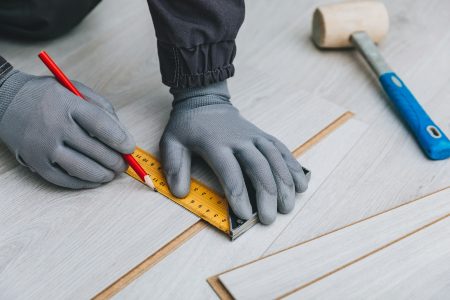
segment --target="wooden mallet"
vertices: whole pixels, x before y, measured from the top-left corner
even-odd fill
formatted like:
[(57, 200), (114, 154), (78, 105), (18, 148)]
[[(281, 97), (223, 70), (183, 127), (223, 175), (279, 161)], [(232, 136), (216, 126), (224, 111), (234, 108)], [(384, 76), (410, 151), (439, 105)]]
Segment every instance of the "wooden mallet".
[(317, 46), (323, 49), (356, 47), (379, 78), (380, 83), (408, 126), (426, 155), (432, 160), (440, 160), (450, 157), (450, 142), (443, 132), (431, 119), (402, 81), (390, 68), (378, 50), (375, 44), (380, 42), (387, 34), (389, 27), (389, 17), (386, 8), (383, 3), (374, 1), (360, 1), (356, 2), (345, 2), (318, 7), (314, 12), (312, 25), (312, 39)]

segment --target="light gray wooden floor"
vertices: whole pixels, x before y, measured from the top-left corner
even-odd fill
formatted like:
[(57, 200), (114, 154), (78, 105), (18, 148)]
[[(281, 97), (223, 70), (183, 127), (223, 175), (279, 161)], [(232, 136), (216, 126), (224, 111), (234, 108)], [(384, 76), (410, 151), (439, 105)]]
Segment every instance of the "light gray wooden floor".
[[(429, 283), (435, 281), (437, 285), (426, 286), (419, 284), (417, 275), (433, 261), (441, 262), (449, 258), (450, 242), (444, 239), (437, 246), (448, 251), (443, 253), (433, 250), (423, 251), (430, 243), (428, 239), (442, 238), (434, 233), (425, 234), (427, 240), (421, 241), (419, 232), (428, 226), (434, 226), (444, 218), (450, 219), (450, 188), (412, 202), (332, 233), (265, 258), (220, 275), (220, 280), (237, 299), (276, 298), (289, 294), (296, 298), (320, 298), (325, 299), (360, 298), (400, 299), (396, 297), (381, 296), (382, 292), (407, 295), (416, 299), (428, 298), (439, 290), (443, 291), (448, 283), (438, 278), (450, 273), (447, 268), (440, 268), (433, 275), (433, 266), (420, 278)], [(397, 255), (391, 255), (391, 248), (397, 248), (396, 243), (404, 243), (411, 235), (415, 245), (409, 247), (413, 251), (424, 252), (426, 259), (397, 251)], [(352, 279), (348, 276), (342, 279), (340, 268), (355, 269)], [(360, 264), (365, 266), (373, 259), (370, 255), (382, 255), (383, 259), (373, 263), (361, 270)], [(448, 236), (448, 225), (438, 225), (443, 234)], [(333, 287), (329, 282), (340, 282)], [(403, 286), (411, 284), (409, 290)], [(402, 274), (400, 269), (409, 271)], [(383, 254), (374, 254), (382, 250)], [(403, 266), (394, 268), (394, 264)], [(369, 286), (373, 287), (371, 291), (367, 290)], [(376, 285), (380, 291), (374, 291)], [(420, 296), (415, 295), (421, 289)], [(417, 279), (408, 283), (413, 277)], [(345, 269), (344, 274), (350, 273)], [(352, 295), (351, 289), (356, 294)]]
[[(279, 218), (272, 227), (257, 226), (232, 244), (216, 231), (208, 228), (198, 234), (118, 294), (116, 298), (196, 298), (216, 298), (205, 278), (240, 264), (311, 238), (450, 185), (450, 161), (431, 162), (425, 158), (381, 91), (376, 81), (358, 55), (352, 51), (318, 51), (309, 41), (310, 17), (315, 6), (330, 1), (318, 0), (254, 1), (246, 1), (246, 19), (238, 37), (237, 74), (230, 82), (234, 102), (248, 118), (284, 141), (293, 150), (346, 110), (356, 112), (355, 117), (299, 159), (313, 171), (313, 180), (307, 193), (300, 198), (294, 213)], [(17, 165), (4, 146), (0, 146), (0, 298), (88, 298), (96, 294), (196, 221), (195, 217), (157, 195), (148, 196), (148, 191), (125, 176), (95, 191), (81, 192), (63, 191), (47, 184)], [(33, 74), (48, 74), (35, 55), (44, 47), (72, 78), (86, 83), (110, 98), (118, 110), (119, 116), (130, 129), (141, 147), (157, 154), (157, 143), (170, 109), (168, 90), (161, 85), (153, 27), (145, 1), (104, 0), (85, 21), (68, 35), (54, 41), (34, 43), (0, 40), (0, 53), (20, 68)], [(450, 136), (450, 32), (450, 3), (446, 0), (385, 1), (392, 17), (389, 37), (380, 46), (382, 52), (445, 132)], [(210, 175), (197, 170), (197, 175), (212, 182)]]

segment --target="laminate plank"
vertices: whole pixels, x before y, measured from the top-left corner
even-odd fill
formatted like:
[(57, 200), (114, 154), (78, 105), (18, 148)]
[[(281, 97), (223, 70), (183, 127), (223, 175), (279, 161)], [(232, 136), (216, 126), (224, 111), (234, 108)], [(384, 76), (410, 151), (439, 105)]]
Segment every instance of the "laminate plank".
[[(332, 272), (369, 253), (375, 249), (382, 247), (389, 243), (441, 218), (446, 217), (450, 214), (450, 188), (441, 191), (349, 226), (323, 236), (287, 249), (254, 262), (224, 273), (219, 276), (220, 281), (236, 299), (274, 298), (279, 297), (294, 290), (320, 282)], [(358, 294), (365, 297), (372, 294)]]
[[(309, 187), (305, 194), (300, 195), (294, 211), (286, 215), (278, 215), (276, 222), (269, 226), (257, 225), (244, 235), (231, 243), (225, 238), (216, 238), (215, 230), (208, 228), (199, 233), (188, 242), (175, 251), (163, 261), (149, 270), (116, 295), (115, 299), (148, 299), (149, 297), (159, 299), (195, 299), (216, 298), (205, 279), (211, 275), (238, 264), (261, 256), (274, 239), (310, 199), (332, 171), (346, 155), (364, 133), (368, 125), (353, 118), (342, 125), (302, 155), (299, 160), (312, 170), (312, 175)], [(329, 149), (334, 149), (333, 154), (330, 155)]]
[(444, 299), (448, 299), (450, 292), (450, 236), (450, 216), (386, 248), (381, 250), (366, 258), (344, 269), (286, 297), (288, 299), (363, 299)]
[[(184, 230), (188, 224), (196, 222), (197, 218), (174, 205), (158, 194), (152, 194), (142, 185), (123, 176), (111, 184), (94, 190), (84, 191), (67, 191), (56, 188), (38, 179), (28, 171), (21, 168), (4, 174), (1, 178), (1, 195), (11, 195), (11, 197), (2, 197), (0, 221), (0, 258), (0, 298), (5, 299), (78, 298), (86, 298), (96, 293), (102, 286), (106, 285), (114, 278), (118, 277), (149, 254), (154, 252)], [(172, 217), (178, 221), (168, 224), (167, 219)]]

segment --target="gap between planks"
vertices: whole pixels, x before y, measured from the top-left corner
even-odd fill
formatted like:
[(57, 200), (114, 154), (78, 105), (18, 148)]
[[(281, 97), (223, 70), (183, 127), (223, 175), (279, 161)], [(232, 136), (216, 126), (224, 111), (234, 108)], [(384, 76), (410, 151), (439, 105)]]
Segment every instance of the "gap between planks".
[[(140, 263), (92, 298), (94, 300), (102, 300), (111, 298), (151, 268), (161, 261), (203, 229), (207, 227), (207, 223), (200, 219), (200, 220), (195, 223), (143, 261)], [(292, 151), (293, 156), (297, 158), (323, 139), (355, 115), (353, 112), (347, 111), (319, 132), (304, 143)], [(216, 292), (220, 289), (223, 289), (222, 294), (228, 293), (217, 278), (217, 282), (221, 286), (217, 286), (215, 282), (210, 282), (211, 277), (208, 281), (211, 286), (216, 285), (216, 288), (212, 287)], [(224, 299), (232, 299), (231, 295), (229, 295)]]
[[(362, 219), (318, 236), (291, 246), (268, 255), (248, 262), (215, 275), (208, 278), (207, 281), (220, 299), (225, 300), (230, 300), (234, 299), (223, 284), (222, 284), (218, 276), (246, 266), (266, 258), (313, 241), (360, 223), (399, 208), (421, 200), (429, 196), (440, 192), (450, 188), (449, 186), (439, 190), (404, 203), (389, 209)], [(319, 277), (277, 298), (281, 299), (290, 295), (327, 277), (349, 266), (394, 244), (424, 229), (445, 219), (450, 216), (450, 214), (448, 214), (438, 218), (431, 222), (418, 228), (413, 231), (394, 240), (370, 252)]]

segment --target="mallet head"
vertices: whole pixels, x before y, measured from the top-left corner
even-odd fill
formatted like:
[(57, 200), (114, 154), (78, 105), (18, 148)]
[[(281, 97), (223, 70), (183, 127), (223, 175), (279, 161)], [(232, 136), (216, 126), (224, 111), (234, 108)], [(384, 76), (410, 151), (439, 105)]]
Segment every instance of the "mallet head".
[(356, 32), (363, 31), (367, 33), (372, 40), (376, 43), (382, 40), (387, 33), (389, 28), (389, 19), (386, 7), (383, 3), (374, 1), (353, 1), (349, 2), (345, 2), (318, 7), (315, 11), (313, 17), (312, 38), (316, 45), (321, 48), (344, 48), (353, 46), (350, 40), (351, 35)]

